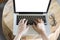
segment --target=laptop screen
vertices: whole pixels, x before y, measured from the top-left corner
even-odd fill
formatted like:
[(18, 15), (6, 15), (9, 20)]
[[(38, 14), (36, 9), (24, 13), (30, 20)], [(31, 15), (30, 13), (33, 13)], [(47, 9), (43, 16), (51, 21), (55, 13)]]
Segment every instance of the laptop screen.
[[(39, 13), (47, 13), (48, 11), (51, 0), (13, 0), (13, 4), (14, 4), (14, 11), (15, 13), (21, 13), (21, 12), (38, 12), (38, 15)], [(34, 14), (32, 13), (32, 14)], [(31, 14), (31, 13), (30, 13)]]

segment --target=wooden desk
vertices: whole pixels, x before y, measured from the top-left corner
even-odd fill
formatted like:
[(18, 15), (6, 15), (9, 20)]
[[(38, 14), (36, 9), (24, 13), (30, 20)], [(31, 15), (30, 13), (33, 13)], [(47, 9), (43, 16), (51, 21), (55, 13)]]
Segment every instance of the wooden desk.
[[(13, 36), (12, 32), (13, 28), (13, 12), (14, 14), (13, 8), (13, 4), (12, 0), (9, 0), (6, 4), (3, 11), (3, 16), (2, 20), (3, 18), (2, 22), (3, 30), (5, 37), (6, 35), (7, 40), (13, 40)], [(55, 15), (55, 17), (58, 24), (60, 24), (60, 7), (56, 1), (57, 0), (52, 0), (50, 8), (48, 13), (50, 14), (52, 11)], [(56, 27), (49, 27), (51, 28), (51, 32), (55, 31)]]

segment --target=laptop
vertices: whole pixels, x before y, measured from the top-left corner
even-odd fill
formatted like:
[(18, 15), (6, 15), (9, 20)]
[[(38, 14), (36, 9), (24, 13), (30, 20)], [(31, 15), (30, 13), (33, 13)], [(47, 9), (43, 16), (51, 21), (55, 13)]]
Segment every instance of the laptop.
[[(28, 20), (27, 25), (30, 27), (30, 28), (26, 34), (25, 35), (38, 34), (32, 27), (33, 22), (34, 24), (33, 20), (36, 18), (42, 18), (44, 22), (45, 26), (45, 29), (48, 36), (50, 33), (50, 28), (48, 20), (48, 11), (50, 6), (51, 0), (13, 0), (14, 12), (13, 16), (14, 15), (13, 28), (13, 35), (16, 35), (18, 30), (18, 24), (21, 19), (26, 18)], [(28, 25), (28, 24), (29, 24), (30, 25)]]

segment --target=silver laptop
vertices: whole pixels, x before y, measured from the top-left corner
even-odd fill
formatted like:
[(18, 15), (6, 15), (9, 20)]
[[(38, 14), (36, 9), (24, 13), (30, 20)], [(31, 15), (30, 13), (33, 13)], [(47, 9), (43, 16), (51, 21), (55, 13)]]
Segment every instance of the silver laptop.
[[(36, 18), (42, 18), (44, 20), (45, 28), (47, 35), (51, 34), (50, 33), (50, 27), (48, 21), (48, 12), (51, 1), (52, 0), (13, 0), (14, 8), (14, 15), (13, 13), (14, 17), (13, 28), (13, 35), (16, 35), (18, 30), (18, 24), (21, 19), (26, 18), (28, 21), (27, 25), (30, 27), (30, 28), (26, 34), (24, 35), (37, 34), (38, 34), (32, 27), (33, 22), (34, 24), (33, 20)], [(28, 25), (28, 24), (29, 24), (30, 25)]]

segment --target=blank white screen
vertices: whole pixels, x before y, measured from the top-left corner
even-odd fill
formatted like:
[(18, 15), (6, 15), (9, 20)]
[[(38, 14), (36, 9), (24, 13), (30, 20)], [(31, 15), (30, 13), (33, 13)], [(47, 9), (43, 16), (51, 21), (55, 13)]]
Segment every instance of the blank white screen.
[(15, 6), (16, 12), (46, 12), (48, 7), (49, 1), (50, 0), (15, 0)]

